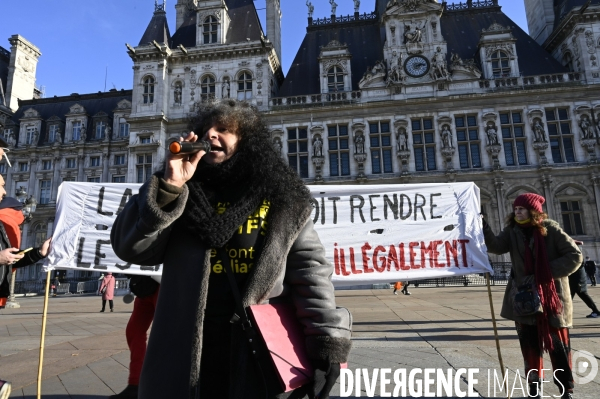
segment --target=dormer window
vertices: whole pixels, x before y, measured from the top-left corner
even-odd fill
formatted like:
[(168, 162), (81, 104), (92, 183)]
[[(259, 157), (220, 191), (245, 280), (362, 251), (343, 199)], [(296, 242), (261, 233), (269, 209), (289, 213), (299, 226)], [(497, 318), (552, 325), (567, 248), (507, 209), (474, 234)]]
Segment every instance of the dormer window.
[(51, 125), (50, 127), (49, 125), (48, 138), (48, 143), (53, 143), (56, 141), (59, 129), (58, 125)]
[(151, 144), (151, 137), (149, 136), (144, 136), (146, 137), (141, 137), (139, 138), (140, 142), (140, 144)]
[(248, 100), (252, 98), (252, 75), (248, 72), (244, 72), (239, 75), (238, 80), (238, 92), (237, 96), (238, 100)]
[(30, 126), (26, 128), (26, 136), (25, 143), (26, 145), (30, 145), (34, 142), (33, 141), (35, 134), (36, 128), (31, 126)]
[(154, 77), (150, 76), (148, 76), (143, 79), (143, 103), (146, 104), (152, 104), (154, 101), (154, 87), (155, 81)]
[(334, 66), (329, 69), (327, 74), (328, 82), (328, 92), (337, 92), (344, 91), (344, 74), (342, 69), (338, 66)]
[(203, 43), (206, 44), (217, 43), (218, 37), (218, 20), (212, 15), (205, 18), (202, 26), (203, 36)]
[(119, 137), (128, 137), (129, 135), (129, 129), (130, 125), (123, 119), (122, 119), (119, 124)]
[(492, 68), (493, 76), (497, 78), (500, 77), (508, 77), (511, 75), (510, 60), (508, 54), (503, 51), (498, 50), (492, 54), (491, 58), (492, 62)]
[(95, 138), (98, 139), (103, 139), (105, 136), (106, 125), (105, 122), (101, 121), (98, 121), (96, 125)]
[(72, 139), (73, 141), (77, 141), (81, 139), (81, 133), (82, 123), (79, 121), (74, 121), (72, 124)]
[(207, 101), (207, 100), (215, 98), (215, 79), (210, 76), (206, 76), (201, 79), (201, 95), (202, 101)]

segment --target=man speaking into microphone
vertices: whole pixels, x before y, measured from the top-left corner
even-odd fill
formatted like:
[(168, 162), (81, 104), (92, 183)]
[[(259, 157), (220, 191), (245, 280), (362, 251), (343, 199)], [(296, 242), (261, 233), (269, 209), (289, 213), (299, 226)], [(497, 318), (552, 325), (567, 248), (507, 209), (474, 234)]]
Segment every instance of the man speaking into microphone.
[(154, 174), (131, 199), (117, 218), (111, 232), (111, 241), (116, 254), (123, 260), (142, 265), (163, 264), (162, 282), (139, 386), (139, 397), (146, 399), (177, 397), (250, 399), (283, 397), (281, 387), (271, 383), (276, 376), (256, 364), (247, 336), (248, 324), (239, 322), (241, 308), (274, 300), (293, 303), (299, 321), (303, 326), (306, 350), (315, 370), (313, 380), (292, 394), (295, 399), (304, 397), (326, 399), (340, 373), (340, 363), (346, 362), (350, 349), (351, 320), (347, 309), (336, 309), (334, 291), (330, 279), (333, 272), (311, 220), (311, 195), (299, 177), (275, 151), (267, 128), (256, 109), (247, 103), (227, 99), (203, 104), (190, 120), (190, 133), (169, 146), (164, 171)]

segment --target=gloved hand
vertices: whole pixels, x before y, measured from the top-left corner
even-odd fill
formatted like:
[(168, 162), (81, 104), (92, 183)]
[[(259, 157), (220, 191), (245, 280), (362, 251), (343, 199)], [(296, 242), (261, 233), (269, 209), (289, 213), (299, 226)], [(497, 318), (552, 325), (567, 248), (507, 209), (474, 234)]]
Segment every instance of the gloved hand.
[(324, 361), (317, 361), (315, 365), (315, 370), (313, 382), (309, 389), (308, 396), (309, 394), (309, 399), (329, 399), (329, 394), (335, 383), (340, 375), (340, 363), (331, 363)]

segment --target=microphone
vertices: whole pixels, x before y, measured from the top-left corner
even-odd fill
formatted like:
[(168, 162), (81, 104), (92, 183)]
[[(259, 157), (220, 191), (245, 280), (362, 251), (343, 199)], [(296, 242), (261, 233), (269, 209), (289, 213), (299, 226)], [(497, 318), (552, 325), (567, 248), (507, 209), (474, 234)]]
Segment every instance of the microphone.
[(208, 152), (211, 150), (211, 146), (210, 142), (204, 140), (200, 140), (195, 142), (184, 142), (174, 141), (169, 145), (169, 149), (172, 154), (188, 154), (195, 153), (202, 150), (203, 151)]

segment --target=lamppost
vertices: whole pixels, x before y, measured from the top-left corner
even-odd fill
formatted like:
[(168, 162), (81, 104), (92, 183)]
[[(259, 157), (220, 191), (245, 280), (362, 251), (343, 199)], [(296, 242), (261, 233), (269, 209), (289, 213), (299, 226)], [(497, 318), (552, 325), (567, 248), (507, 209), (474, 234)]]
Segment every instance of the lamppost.
[[(32, 219), (37, 206), (37, 202), (31, 195), (28, 199), (26, 189), (21, 185), (16, 192), (16, 196), (19, 201), (24, 204), (22, 211), (25, 218), (24, 223), (29, 223)], [(10, 292), (6, 305), (6, 308), (20, 308), (20, 304), (15, 300), (14, 292), (14, 288), (16, 277), (16, 270), (13, 270), (11, 275)]]

